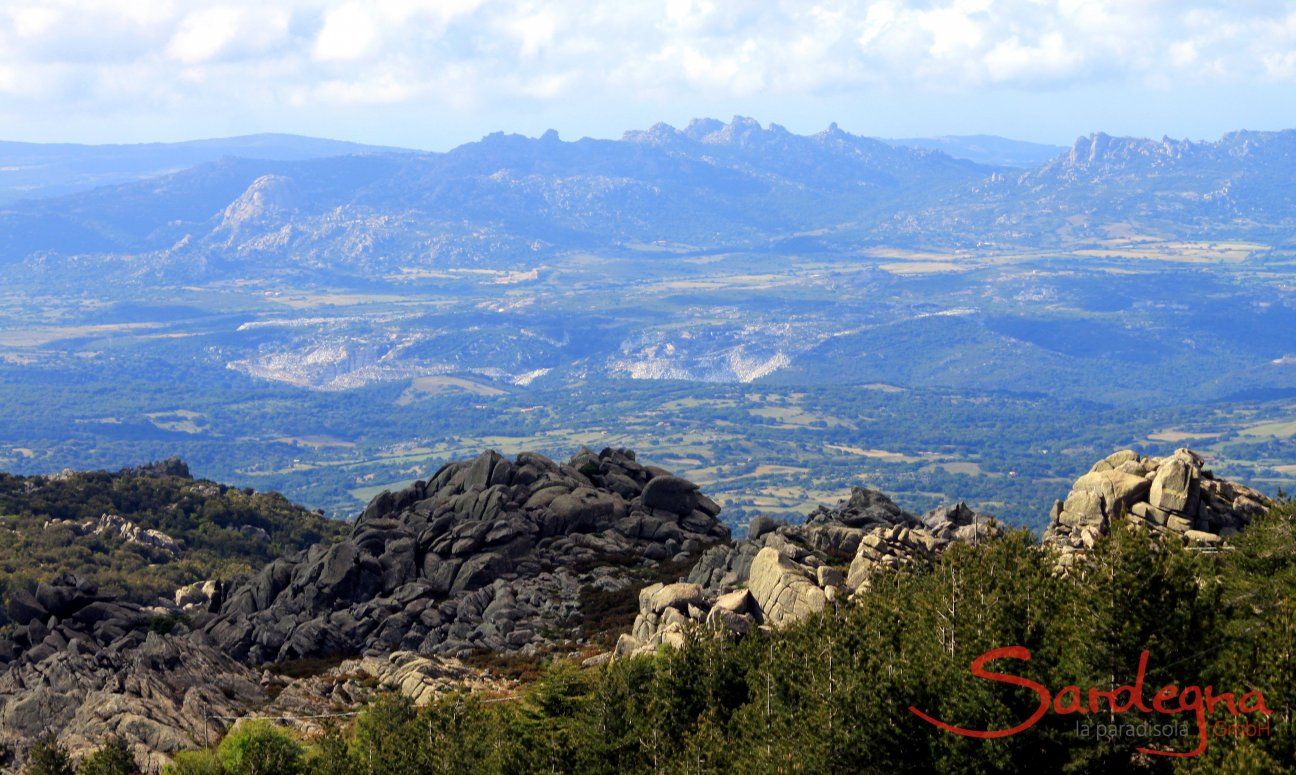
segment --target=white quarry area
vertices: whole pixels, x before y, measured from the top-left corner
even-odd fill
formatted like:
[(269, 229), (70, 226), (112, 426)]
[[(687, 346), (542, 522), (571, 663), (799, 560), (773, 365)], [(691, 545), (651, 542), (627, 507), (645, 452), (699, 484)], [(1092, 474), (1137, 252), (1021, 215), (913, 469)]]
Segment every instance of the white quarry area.
[(732, 328), (721, 326), (682, 331), (657, 329), (644, 332), (640, 336), (622, 343), (619, 353), (608, 360), (607, 367), (610, 374), (628, 376), (634, 379), (675, 379), (721, 383), (749, 383), (789, 366), (794, 356), (820, 343), (827, 336), (811, 325), (785, 323), (769, 324), (761, 323)]

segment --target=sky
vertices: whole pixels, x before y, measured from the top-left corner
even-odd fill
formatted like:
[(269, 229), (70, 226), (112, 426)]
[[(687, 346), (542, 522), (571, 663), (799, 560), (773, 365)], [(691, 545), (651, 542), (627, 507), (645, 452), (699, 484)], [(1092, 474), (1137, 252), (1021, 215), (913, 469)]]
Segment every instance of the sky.
[(986, 133), (1063, 145), (1089, 132), (1210, 139), (1230, 130), (1296, 128), (1296, 0), (866, 0), (769, 2), (717, 0), (499, 0), (290, 0), (279, 2), (132, 0), (0, 0), (0, 139), (91, 143), (166, 141), (266, 132), (287, 132), (441, 151), (498, 130), (537, 135), (552, 127), (564, 138), (611, 137), (661, 121), (684, 126), (692, 117), (746, 115), (800, 132), (816, 132), (834, 121), (858, 134), (891, 138)]

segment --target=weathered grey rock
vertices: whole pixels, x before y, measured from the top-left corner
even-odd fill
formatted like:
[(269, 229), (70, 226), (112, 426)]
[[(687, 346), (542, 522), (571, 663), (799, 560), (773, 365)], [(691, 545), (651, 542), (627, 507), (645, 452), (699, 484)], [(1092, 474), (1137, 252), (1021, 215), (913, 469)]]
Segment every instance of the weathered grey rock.
[(1151, 485), (1148, 501), (1150, 505), (1164, 511), (1188, 514), (1196, 514), (1199, 492), (1198, 483), (1199, 469), (1196, 470), (1182, 459), (1172, 458), (1159, 467)]
[(776, 529), (780, 523), (772, 518), (764, 516), (757, 516), (750, 521), (746, 537), (749, 540), (754, 540), (759, 538), (763, 535)]
[[(251, 578), (232, 585), (219, 612), (198, 623), (228, 653), (253, 664), (298, 657), (381, 654), (400, 649), (443, 655), (463, 654), (477, 649), (510, 650), (530, 648), (557, 633), (578, 634), (582, 586), (616, 589), (629, 584), (632, 568), (674, 558), (688, 559), (729, 534), (691, 483), (641, 465), (628, 450), (605, 449), (601, 452), (581, 451), (566, 466), (525, 452), (512, 462), (490, 451), (471, 461), (448, 464), (429, 479), (397, 493), (380, 494), (363, 512), (348, 539), (275, 562)], [(698, 597), (679, 600), (685, 608)]]
[[(935, 509), (921, 519), (900, 509), (882, 493), (858, 487), (834, 508), (820, 507), (802, 525), (788, 524), (760, 517), (754, 518), (745, 539), (705, 550), (687, 578), (701, 589), (702, 601), (688, 604), (688, 616), (682, 620), (661, 616), (649, 602), (662, 586), (647, 587), (641, 594), (640, 611), (632, 630), (619, 641), (614, 656), (648, 652), (678, 639), (667, 634), (703, 624), (714, 634), (739, 637), (762, 623), (790, 623), (854, 593), (873, 573), (904, 568), (918, 561), (931, 562), (953, 541), (978, 541), (1000, 533), (993, 517), (977, 513), (963, 503)], [(849, 578), (845, 566), (852, 566)]]
[(699, 502), (696, 485), (683, 479), (673, 476), (657, 476), (650, 480), (642, 490), (642, 499), (644, 507), (651, 510), (660, 510), (683, 516), (690, 514), (698, 508)]
[(908, 568), (921, 563), (930, 564), (936, 560), (940, 552), (950, 541), (943, 541), (924, 528), (912, 528), (900, 525), (889, 527), (876, 527), (861, 539), (858, 551), (851, 564), (845, 583), (852, 591), (866, 588), (874, 575), (879, 572)]
[(849, 527), (863, 527), (875, 524), (911, 523), (917, 520), (914, 516), (903, 511), (883, 493), (866, 488), (855, 487), (846, 501), (831, 509), (821, 506), (806, 518), (806, 524), (827, 523), (840, 524)]
[(1144, 457), (1131, 450), (1118, 452), (1095, 464), (1091, 471), (1077, 480), (1066, 500), (1053, 510), (1043, 543), (1061, 551), (1060, 566), (1074, 566), (1074, 556), (1081, 556), (1109, 531), (1111, 521), (1124, 515), (1153, 532), (1179, 537), (1192, 542), (1214, 544), (1224, 536), (1234, 534), (1270, 506), (1270, 502), (1264, 495), (1243, 486), (1217, 479), (1204, 466), (1202, 458), (1191, 450), (1181, 449), (1165, 459)]
[(783, 626), (823, 609), (826, 603), (826, 598), (807, 568), (784, 557), (775, 549), (767, 547), (758, 552), (752, 564), (747, 586), (759, 614), (758, 621), (776, 626)]
[(686, 611), (690, 605), (696, 605), (702, 602), (702, 593), (700, 585), (684, 582), (665, 585), (656, 585), (645, 588), (644, 592), (648, 592), (647, 609), (653, 613), (661, 614), (667, 609), (674, 609)]

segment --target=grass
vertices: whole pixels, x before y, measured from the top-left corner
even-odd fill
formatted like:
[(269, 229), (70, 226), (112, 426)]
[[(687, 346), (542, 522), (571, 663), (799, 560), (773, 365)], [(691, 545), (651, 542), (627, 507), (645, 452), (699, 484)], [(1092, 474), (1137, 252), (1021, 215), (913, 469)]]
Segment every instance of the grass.
[(1191, 432), (1168, 429), (1168, 430), (1156, 432), (1148, 435), (1148, 439), (1154, 441), (1161, 441), (1173, 443), (1196, 440), (1213, 439), (1218, 437), (1219, 433)]
[(444, 393), (461, 391), (480, 396), (502, 396), (506, 391), (488, 384), (454, 376), (435, 375), (415, 378), (408, 389), (397, 399), (397, 405), (404, 406), (410, 404), (420, 396), (434, 396)]
[(857, 447), (841, 445), (825, 444), (825, 449), (888, 462), (903, 463), (914, 463), (932, 459), (937, 456), (931, 453), (923, 453), (916, 455), (878, 449), (868, 449)]
[(0, 347), (38, 347), (58, 341), (68, 339), (138, 332), (160, 327), (161, 323), (126, 323), (118, 324), (74, 326), (50, 326), (0, 331)]
[(972, 264), (965, 264), (937, 261), (917, 261), (913, 262), (902, 262), (881, 264), (879, 268), (889, 273), (902, 276), (941, 273), (964, 272), (976, 267)]
[(1243, 428), (1240, 432), (1241, 436), (1254, 437), (1290, 438), (1296, 435), (1296, 421), (1276, 421), (1262, 423)]
[(337, 448), (350, 449), (356, 447), (355, 443), (327, 435), (306, 435), (302, 436), (289, 436), (274, 438), (275, 442), (299, 446), (307, 447), (313, 450), (319, 450), (331, 448)]
[(773, 420), (786, 427), (811, 427), (816, 423), (824, 423), (827, 427), (838, 428), (853, 428), (854, 424), (846, 420), (829, 415), (818, 415), (795, 406), (773, 406), (769, 407), (759, 407), (748, 410), (749, 414), (761, 418)]

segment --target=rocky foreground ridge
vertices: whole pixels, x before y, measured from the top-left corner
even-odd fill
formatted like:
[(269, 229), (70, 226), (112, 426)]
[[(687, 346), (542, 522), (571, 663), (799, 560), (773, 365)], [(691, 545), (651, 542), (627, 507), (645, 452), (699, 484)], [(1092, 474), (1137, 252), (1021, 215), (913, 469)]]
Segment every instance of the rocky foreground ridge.
[(646, 654), (663, 645), (681, 645), (687, 627), (704, 625), (719, 632), (739, 637), (760, 626), (781, 627), (803, 618), (866, 587), (876, 572), (932, 563), (955, 541), (975, 542), (994, 536), (1001, 530), (992, 516), (977, 513), (963, 503), (936, 509), (920, 517), (904, 511), (881, 492), (855, 487), (848, 498), (832, 508), (819, 507), (803, 524), (790, 524), (763, 517), (753, 519), (744, 540), (707, 550), (692, 569), (686, 582), (650, 585), (640, 592), (640, 609), (631, 633), (621, 635), (613, 655)]
[(633, 570), (668, 560), (685, 562), (730, 533), (716, 517), (721, 509), (690, 482), (637, 462), (633, 452), (607, 449), (598, 454), (584, 452), (563, 466), (537, 454), (523, 453), (511, 462), (490, 451), (472, 461), (448, 464), (430, 479), (395, 493), (383, 493), (366, 508), (347, 539), (272, 562), (259, 573), (228, 590), (215, 618), (202, 628), (225, 652), (249, 663), (406, 650), (435, 654), (466, 655), (476, 650), (528, 652), (575, 635), (582, 589), (613, 591), (635, 584)]
[[(296, 692), (261, 674), (261, 668), (304, 658), (342, 659), (366, 657), (371, 668), (398, 651), (422, 655), (420, 674), (438, 671), (444, 663), (427, 657), (464, 656), (478, 651), (532, 653), (581, 648), (584, 601), (601, 593), (632, 592), (660, 566), (684, 566), (730, 533), (716, 517), (721, 509), (690, 482), (638, 462), (632, 451), (606, 449), (599, 453), (584, 451), (563, 464), (527, 452), (510, 461), (493, 452), (445, 466), (433, 478), (373, 499), (348, 535), (272, 561), (246, 579), (194, 583), (151, 605), (101, 595), (94, 585), (68, 574), (9, 597), (11, 625), (0, 639), (0, 741), (20, 753), (43, 729), (59, 730), (77, 751), (110, 733), (122, 734), (142, 756), (165, 757), (225, 728), (230, 719), (267, 705), (271, 694), (292, 696)], [(404, 686), (413, 680), (393, 666), (381, 680)]]
[[(583, 451), (564, 464), (527, 452), (510, 461), (493, 452), (446, 466), (430, 479), (375, 497), (342, 540), (328, 540), (276, 560), (243, 579), (198, 581), (150, 604), (102, 593), (94, 583), (67, 573), (6, 597), (9, 624), (0, 629), (0, 742), (18, 761), (36, 736), (54, 730), (74, 752), (85, 753), (113, 733), (130, 742), (141, 762), (160, 764), (176, 751), (201, 745), (247, 714), (305, 716), (353, 707), (386, 685), (423, 702), (453, 687), (499, 691), (507, 682), (456, 659), (485, 652), (530, 655), (591, 653), (592, 600), (637, 599), (638, 615), (610, 652), (588, 659), (597, 662), (680, 644), (692, 627), (733, 637), (786, 626), (830, 605), (845, 603), (883, 572), (935, 563), (954, 543), (988, 540), (1002, 530), (993, 518), (959, 502), (918, 516), (905, 511), (880, 492), (859, 487), (833, 508), (821, 507), (797, 525), (757, 516), (742, 539), (731, 542), (716, 505), (692, 483), (640, 462), (627, 449), (598, 452)], [(1163, 459), (1121, 451), (1096, 464), (1055, 507), (1042, 543), (1064, 570), (1077, 563), (1117, 520), (1128, 519), (1176, 539), (1214, 546), (1245, 526), (1270, 503), (1254, 490), (1216, 478), (1197, 455), (1183, 449)], [(305, 661), (319, 665), (305, 678), (283, 668)]]

